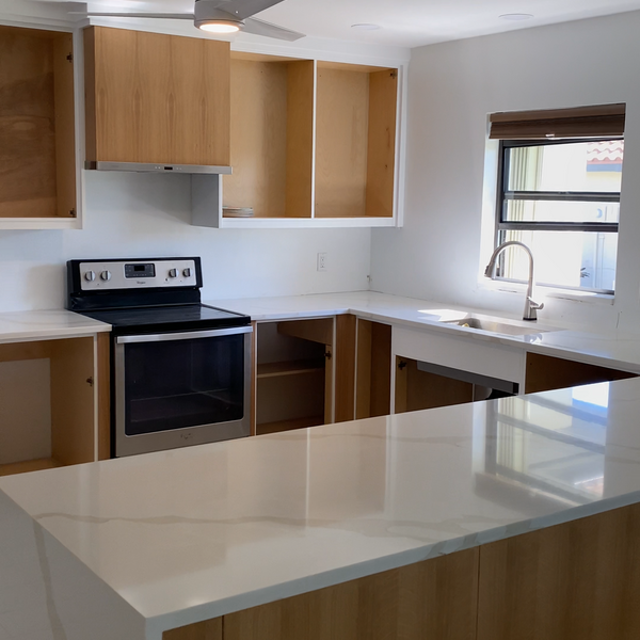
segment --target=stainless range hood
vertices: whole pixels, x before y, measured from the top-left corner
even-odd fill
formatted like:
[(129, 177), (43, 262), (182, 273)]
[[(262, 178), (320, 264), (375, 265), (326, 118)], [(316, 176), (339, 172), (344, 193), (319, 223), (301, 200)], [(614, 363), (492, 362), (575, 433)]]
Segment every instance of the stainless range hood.
[(228, 166), (204, 165), (174, 164), (144, 163), (120, 162), (86, 161), (84, 167), (88, 170), (130, 172), (157, 173), (207, 174), (232, 174), (232, 167)]

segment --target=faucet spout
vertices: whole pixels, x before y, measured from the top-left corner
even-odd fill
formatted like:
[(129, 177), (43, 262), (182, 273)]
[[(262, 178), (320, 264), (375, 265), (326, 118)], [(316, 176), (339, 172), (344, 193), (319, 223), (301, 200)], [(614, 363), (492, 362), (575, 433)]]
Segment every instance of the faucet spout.
[(537, 321), (537, 309), (543, 309), (544, 304), (535, 302), (532, 297), (534, 266), (534, 261), (532, 253), (528, 246), (521, 242), (517, 241), (507, 241), (498, 246), (494, 251), (485, 270), (484, 275), (490, 278), (494, 278), (497, 259), (501, 252), (510, 246), (518, 246), (523, 248), (529, 256), (529, 276), (524, 308), (523, 319), (527, 321)]

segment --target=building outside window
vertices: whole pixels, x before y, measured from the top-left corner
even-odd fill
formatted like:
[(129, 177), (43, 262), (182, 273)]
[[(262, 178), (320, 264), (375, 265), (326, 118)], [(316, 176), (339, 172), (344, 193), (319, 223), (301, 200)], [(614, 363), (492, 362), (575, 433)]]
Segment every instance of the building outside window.
[[(508, 240), (523, 241), (532, 251), (535, 259), (537, 283), (567, 289), (578, 289), (611, 294), (615, 291), (615, 276), (624, 148), (624, 105), (605, 106), (553, 111), (492, 114), (490, 137), (500, 139), (498, 199), (496, 211), (495, 247)], [(526, 281), (528, 274), (528, 259), (525, 252), (509, 249), (502, 254), (496, 273), (497, 278), (512, 281)]]

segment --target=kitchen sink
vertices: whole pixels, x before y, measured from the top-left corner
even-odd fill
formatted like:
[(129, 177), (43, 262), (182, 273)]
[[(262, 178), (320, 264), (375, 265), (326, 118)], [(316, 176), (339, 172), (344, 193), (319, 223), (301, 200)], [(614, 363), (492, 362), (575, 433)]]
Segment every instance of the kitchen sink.
[(465, 317), (440, 321), (446, 324), (454, 324), (461, 327), (480, 330), (492, 333), (516, 336), (537, 334), (544, 333), (556, 330), (557, 329), (545, 328), (538, 326), (536, 322), (517, 321), (513, 321), (502, 318), (496, 318), (488, 316), (474, 315), (466, 315)]

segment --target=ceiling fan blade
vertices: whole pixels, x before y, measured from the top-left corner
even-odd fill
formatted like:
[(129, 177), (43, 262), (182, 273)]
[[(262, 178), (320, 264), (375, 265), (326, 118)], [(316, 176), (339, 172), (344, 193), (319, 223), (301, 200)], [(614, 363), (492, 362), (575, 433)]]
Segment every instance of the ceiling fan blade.
[(243, 31), (257, 35), (265, 36), (283, 40), (292, 41), (305, 37), (305, 34), (286, 29), (255, 18), (248, 18), (244, 20), (244, 26)]
[(87, 12), (82, 14), (91, 17), (112, 17), (135, 18), (148, 18), (171, 19), (185, 19), (194, 20), (194, 15), (181, 13), (182, 14), (156, 13), (127, 13)]
[(284, 0), (227, 0), (219, 3), (219, 7), (238, 18), (243, 20), (252, 16), (283, 1)]

